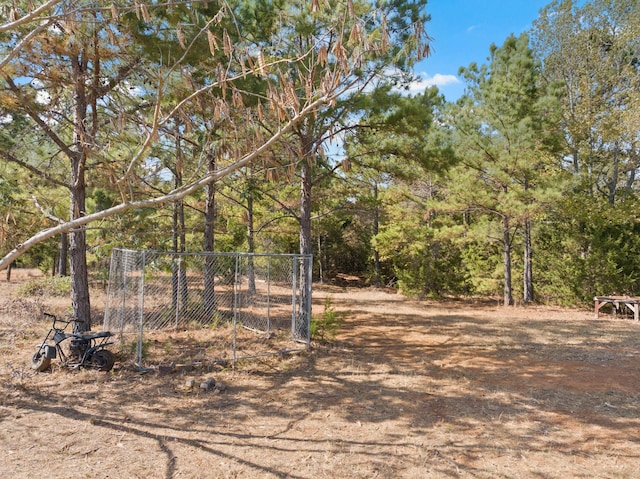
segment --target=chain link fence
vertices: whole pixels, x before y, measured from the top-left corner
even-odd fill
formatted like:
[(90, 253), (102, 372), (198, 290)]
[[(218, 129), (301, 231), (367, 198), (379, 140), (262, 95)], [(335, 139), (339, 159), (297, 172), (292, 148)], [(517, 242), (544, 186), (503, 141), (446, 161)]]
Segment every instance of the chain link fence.
[(165, 361), (188, 363), (210, 361), (226, 361), (309, 348), (311, 308), (311, 255), (220, 253), (177, 253), (115, 249), (112, 253), (103, 329), (119, 334), (122, 343), (131, 337), (130, 350), (135, 352), (138, 367)]

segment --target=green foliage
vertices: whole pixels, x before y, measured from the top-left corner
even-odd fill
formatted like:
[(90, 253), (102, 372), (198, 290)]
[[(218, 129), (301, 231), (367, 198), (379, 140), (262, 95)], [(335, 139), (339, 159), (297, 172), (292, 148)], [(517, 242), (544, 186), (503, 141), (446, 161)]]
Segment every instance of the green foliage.
[(341, 179), (333, 179), (331, 183), (316, 190), (317, 198), (325, 198), (318, 207), (330, 213), (321, 217), (314, 223), (312, 244), (315, 264), (314, 272), (319, 273), (313, 276), (318, 278), (321, 270), (324, 280), (329, 280), (339, 273), (346, 273), (359, 276), (366, 275), (370, 265), (370, 243), (372, 232), (370, 219), (359, 200), (345, 201), (343, 194), (335, 195), (337, 191), (343, 192), (340, 183)]
[[(116, 352), (117, 356), (126, 357), (134, 357), (137, 362), (138, 357), (137, 357), (140, 344), (139, 340), (134, 340), (129, 342), (124, 341), (118, 342), (118, 349)], [(153, 341), (148, 339), (142, 341), (141, 346), (142, 346), (142, 350), (139, 357), (143, 360), (148, 357)]]
[(640, 123), (636, 107), (640, 98), (640, 76), (638, 72), (640, 53), (640, 4), (635, 0), (592, 0), (588, 2), (560, 1), (552, 2), (542, 10), (533, 30), (534, 49), (544, 66), (542, 80), (549, 85), (553, 85), (561, 91), (562, 110), (558, 123), (562, 128), (566, 150), (563, 158), (572, 173), (579, 180), (577, 184), (583, 192), (596, 198), (603, 197), (612, 205), (637, 190), (638, 127)]
[(64, 297), (70, 295), (71, 285), (69, 277), (44, 277), (30, 280), (21, 285), (18, 289), (18, 295), (26, 297), (36, 296), (57, 297)]
[(500, 246), (498, 243), (488, 243), (485, 241), (468, 242), (460, 249), (461, 260), (465, 266), (469, 283), (468, 292), (482, 296), (492, 296), (499, 295), (503, 277), (502, 264), (502, 259), (499, 252)]
[(620, 294), (637, 295), (640, 291), (640, 222), (634, 217), (640, 206), (639, 199), (631, 198), (613, 207), (604, 199), (597, 201), (585, 195), (571, 195), (558, 204), (552, 221), (541, 225), (537, 234), (541, 246), (537, 259), (540, 269), (538, 284), (539, 292), (547, 302), (586, 305), (591, 303), (594, 296)]
[(381, 258), (385, 263), (390, 264), (399, 286), (404, 293), (437, 297), (447, 294), (462, 294), (470, 292), (471, 287), (459, 237), (463, 230), (455, 225), (449, 216), (435, 213), (431, 208), (435, 202), (435, 197), (425, 199), (416, 193), (428, 186), (430, 182), (414, 182), (410, 187), (414, 191), (413, 195), (401, 188), (391, 188), (385, 192), (384, 201), (387, 206), (387, 220), (373, 240), (374, 247), (378, 249)]
[(321, 315), (312, 317), (310, 327), (311, 325), (311, 338), (316, 340), (325, 341), (330, 341), (334, 339), (343, 321), (343, 315), (337, 312), (333, 309), (331, 297), (326, 297), (324, 301), (324, 309)]
[[(451, 211), (456, 209), (473, 213), (472, 221), (500, 224), (500, 232), (487, 238), (488, 242), (500, 241), (502, 245), (503, 298), (506, 304), (513, 304), (512, 267), (515, 249), (521, 245), (526, 249), (525, 262), (522, 269), (525, 279), (533, 276), (532, 264), (529, 260), (537, 246), (531, 241), (530, 226), (536, 217), (542, 214), (557, 194), (558, 182), (554, 180), (556, 155), (559, 142), (558, 130), (553, 122), (559, 105), (551, 90), (540, 86), (539, 69), (529, 44), (529, 37), (525, 33), (517, 38), (511, 34), (501, 47), (491, 46), (489, 63), (479, 66), (475, 63), (459, 71), (468, 85), (466, 93), (450, 111), (450, 120), (455, 129), (460, 163), (450, 174), (451, 183), (445, 209)], [(524, 301), (533, 301), (531, 286), (528, 282)]]
[(440, 236), (436, 229), (423, 225), (410, 227), (406, 223), (397, 225), (393, 224), (385, 226), (383, 230), (375, 239), (375, 243), (378, 247), (383, 259), (393, 265), (393, 271), (397, 279), (398, 287), (404, 294), (415, 295), (425, 295), (431, 297), (438, 297), (448, 294), (462, 294), (470, 292), (471, 285), (468, 280), (467, 268), (464, 259), (463, 252), (451, 239)]

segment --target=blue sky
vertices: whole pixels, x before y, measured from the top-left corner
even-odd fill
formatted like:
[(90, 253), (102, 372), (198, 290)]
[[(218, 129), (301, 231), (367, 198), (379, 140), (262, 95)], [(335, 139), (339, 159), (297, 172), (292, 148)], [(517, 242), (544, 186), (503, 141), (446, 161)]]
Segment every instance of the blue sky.
[(481, 64), (486, 63), (491, 43), (501, 46), (510, 33), (517, 35), (528, 30), (538, 15), (539, 10), (552, 0), (429, 0), (427, 11), (431, 16), (431, 20), (426, 27), (428, 33), (433, 39), (432, 45), (433, 51), (431, 55), (416, 66), (415, 71), (424, 79), (418, 90), (423, 91), (425, 86), (435, 84), (448, 100), (452, 101), (458, 98), (464, 91), (464, 86), (457, 76), (459, 67), (469, 65), (472, 61)]

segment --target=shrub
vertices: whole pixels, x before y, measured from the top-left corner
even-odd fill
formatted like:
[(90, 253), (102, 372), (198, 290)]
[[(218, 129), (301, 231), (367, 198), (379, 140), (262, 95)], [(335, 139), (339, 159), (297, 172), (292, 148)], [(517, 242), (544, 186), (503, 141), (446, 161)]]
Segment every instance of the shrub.
[(333, 340), (343, 321), (342, 315), (334, 310), (331, 303), (331, 298), (327, 297), (324, 301), (324, 310), (322, 314), (311, 318), (311, 335), (312, 339), (317, 339), (322, 341), (327, 340)]
[(70, 277), (46, 277), (29, 280), (19, 287), (17, 293), (21, 296), (25, 297), (42, 296), (64, 297), (69, 295), (71, 290)]

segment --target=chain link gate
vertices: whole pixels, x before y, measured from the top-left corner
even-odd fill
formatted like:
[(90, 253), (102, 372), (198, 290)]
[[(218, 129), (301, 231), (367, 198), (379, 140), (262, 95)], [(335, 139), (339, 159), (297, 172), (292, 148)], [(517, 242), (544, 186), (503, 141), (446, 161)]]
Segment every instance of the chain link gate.
[[(122, 342), (126, 334), (136, 336), (135, 350), (138, 367), (173, 356), (174, 361), (193, 362), (246, 358), (309, 347), (311, 308), (311, 255), (224, 253), (183, 253), (114, 249), (112, 253), (103, 329), (119, 333)], [(194, 346), (193, 332), (197, 332)]]

